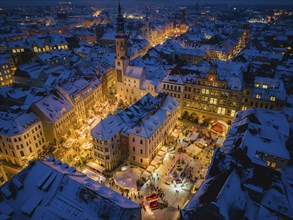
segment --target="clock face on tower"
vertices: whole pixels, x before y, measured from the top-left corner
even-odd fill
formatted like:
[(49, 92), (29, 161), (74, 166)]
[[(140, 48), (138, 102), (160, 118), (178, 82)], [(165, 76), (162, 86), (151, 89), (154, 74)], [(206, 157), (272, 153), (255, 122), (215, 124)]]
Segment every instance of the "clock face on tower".
[(122, 71), (121, 70), (117, 70), (117, 80), (118, 82), (122, 82)]

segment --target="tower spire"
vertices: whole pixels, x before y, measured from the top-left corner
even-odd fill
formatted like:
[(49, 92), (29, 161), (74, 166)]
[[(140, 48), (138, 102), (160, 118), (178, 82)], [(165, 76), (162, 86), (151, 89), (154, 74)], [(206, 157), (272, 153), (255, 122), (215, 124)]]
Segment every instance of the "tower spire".
[(121, 9), (120, 0), (118, 3), (118, 14), (121, 14)]
[(120, 34), (124, 35), (124, 20), (122, 15), (120, 1), (118, 3), (118, 14), (116, 19), (117, 21), (117, 28), (116, 33), (120, 33)]

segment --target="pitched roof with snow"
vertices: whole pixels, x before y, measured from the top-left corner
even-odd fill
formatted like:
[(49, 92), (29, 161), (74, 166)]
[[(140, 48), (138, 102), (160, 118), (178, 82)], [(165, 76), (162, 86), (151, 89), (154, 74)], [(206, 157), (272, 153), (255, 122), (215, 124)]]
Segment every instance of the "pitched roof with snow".
[(280, 112), (271, 110), (251, 108), (251, 109), (243, 111), (238, 112), (235, 117), (222, 148), (221, 151), (225, 153), (229, 153), (235, 150), (240, 149), (245, 153), (252, 162), (261, 166), (267, 167), (267, 161), (262, 157), (265, 155), (269, 155), (287, 160), (290, 159), (288, 150), (286, 148), (286, 142), (289, 136), (289, 125), (287, 120), (284, 114)]
[(178, 102), (171, 97), (167, 95), (162, 93), (158, 96), (154, 97), (149, 93), (143, 97), (131, 106), (123, 110), (118, 110), (115, 116), (111, 114), (106, 118), (96, 125), (91, 131), (92, 137), (102, 140), (109, 140), (120, 131), (122, 133), (127, 135), (131, 133), (140, 136), (148, 138), (161, 126), (168, 116), (176, 110), (179, 106)]
[(0, 134), (2, 134), (6, 136), (12, 136), (20, 134), (24, 132), (41, 121), (39, 119), (34, 113), (31, 112), (27, 113), (22, 113), (16, 114), (0, 112)]
[(70, 219), (74, 220), (81, 219), (108, 219), (112, 220), (117, 219), (141, 219), (141, 206), (116, 192), (110, 189), (104, 185), (89, 178), (84, 174), (78, 171), (73, 167), (68, 167), (68, 164), (62, 164), (61, 161), (55, 161), (54, 158), (48, 158), (42, 161), (37, 161), (31, 162), (29, 166), (23, 170), (3, 185), (0, 188), (1, 195), (0, 206), (1, 219)]
[(59, 120), (61, 118), (74, 107), (60, 92), (56, 91), (55, 91), (48, 95), (37, 102), (33, 104), (46, 118), (45, 122), (46, 121), (54, 122)]
[(145, 78), (145, 72), (143, 68), (132, 66), (128, 66), (125, 73), (125, 76), (127, 76), (139, 79)]

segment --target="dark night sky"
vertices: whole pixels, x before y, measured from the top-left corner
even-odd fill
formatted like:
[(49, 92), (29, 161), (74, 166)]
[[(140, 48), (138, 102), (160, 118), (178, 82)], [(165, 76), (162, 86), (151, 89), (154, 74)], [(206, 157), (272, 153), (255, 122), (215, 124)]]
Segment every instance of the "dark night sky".
[[(232, 4), (237, 3), (244, 4), (248, 4), (271, 5), (293, 5), (293, 0), (120, 0), (122, 5), (130, 4), (134, 5), (139, 4), (143, 5), (152, 4), (150, 5), (158, 4), (156, 5), (165, 4), (175, 5), (178, 4), (182, 5), (185, 4), (195, 4), (197, 1), (199, 4), (216, 3), (214, 4), (223, 3)], [(20, 6), (43, 5), (53, 5), (57, 3), (63, 1), (63, 2), (67, 0), (0, 0), (0, 6)], [(117, 4), (118, 0), (71, 0), (72, 4), (85, 5), (95, 5), (112, 6), (113, 4)]]

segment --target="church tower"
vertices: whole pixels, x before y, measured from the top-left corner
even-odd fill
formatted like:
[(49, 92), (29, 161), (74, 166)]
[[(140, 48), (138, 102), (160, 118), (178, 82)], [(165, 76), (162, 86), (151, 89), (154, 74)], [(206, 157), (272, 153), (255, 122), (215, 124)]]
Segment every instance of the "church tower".
[(129, 58), (127, 54), (127, 37), (124, 31), (124, 21), (123, 16), (121, 13), (121, 8), (120, 3), (119, 1), (118, 8), (117, 22), (116, 37), (115, 35), (116, 43), (116, 51), (115, 62), (115, 66), (117, 77), (117, 82), (122, 82), (123, 84), (123, 76), (127, 67), (129, 64)]
[(126, 69), (129, 65), (129, 58), (127, 52), (127, 35), (125, 34), (124, 27), (124, 21), (123, 16), (121, 12), (121, 6), (119, 1), (118, 8), (118, 13), (116, 21), (117, 21), (117, 26), (115, 39), (116, 47), (115, 65), (116, 73), (116, 88), (117, 98), (120, 99), (124, 99), (125, 94), (124, 93), (124, 82), (123, 77), (125, 73)]

